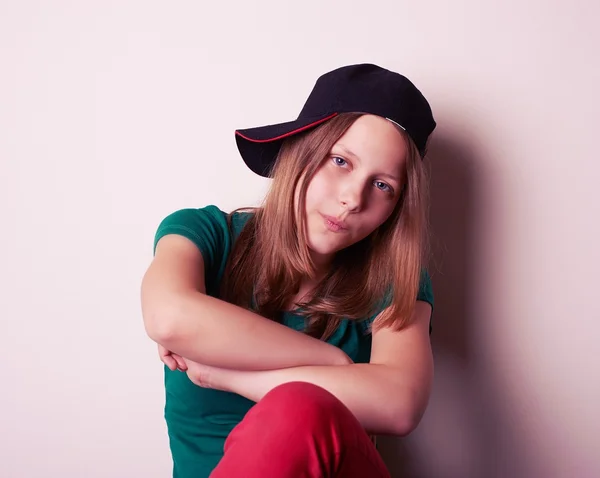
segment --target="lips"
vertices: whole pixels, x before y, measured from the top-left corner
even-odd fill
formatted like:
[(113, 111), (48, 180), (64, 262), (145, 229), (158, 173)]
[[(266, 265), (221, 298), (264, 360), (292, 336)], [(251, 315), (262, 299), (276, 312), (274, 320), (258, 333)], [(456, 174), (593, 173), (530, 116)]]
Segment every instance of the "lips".
[(321, 214), (324, 219), (325, 225), (326, 227), (334, 232), (338, 232), (343, 231), (348, 229), (348, 227), (346, 223), (337, 219), (334, 217)]

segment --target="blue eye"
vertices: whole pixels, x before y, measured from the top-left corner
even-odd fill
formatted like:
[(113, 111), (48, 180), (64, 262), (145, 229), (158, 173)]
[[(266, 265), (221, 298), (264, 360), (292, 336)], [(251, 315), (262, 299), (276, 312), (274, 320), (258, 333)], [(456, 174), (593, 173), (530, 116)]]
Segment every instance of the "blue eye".
[(332, 159), (335, 165), (336, 164), (338, 166), (344, 166), (348, 163), (343, 158), (334, 156)]
[(375, 181), (374, 183), (377, 188), (385, 192), (392, 192), (392, 190), (390, 186), (383, 182), (379, 181)]

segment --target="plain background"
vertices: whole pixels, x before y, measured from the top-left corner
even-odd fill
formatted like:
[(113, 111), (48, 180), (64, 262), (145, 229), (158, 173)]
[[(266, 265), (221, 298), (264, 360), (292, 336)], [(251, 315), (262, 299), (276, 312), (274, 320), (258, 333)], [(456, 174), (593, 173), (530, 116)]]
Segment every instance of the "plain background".
[(234, 143), (233, 129), (294, 119), (319, 74), (347, 63), (374, 62), (408, 75), (430, 100), (439, 126), (431, 142), (433, 255), (432, 272), (437, 302), (433, 339), (437, 376), (430, 406), (419, 428), (409, 438), (381, 440), (382, 452), (396, 478), (600, 477), (596, 436), (600, 430), (599, 326), (598, 283), (599, 261), (597, 116), (600, 94), (598, 3), (592, 1), (368, 1), (239, 2), (161, 1), (0, 1), (0, 340), (0, 475), (4, 477), (168, 477), (171, 465), (163, 416), (162, 368), (153, 345), (143, 332), (139, 299), (140, 280), (151, 259), (153, 235), (160, 220), (175, 209), (216, 204), (227, 210), (259, 202), (269, 183), (244, 168)]

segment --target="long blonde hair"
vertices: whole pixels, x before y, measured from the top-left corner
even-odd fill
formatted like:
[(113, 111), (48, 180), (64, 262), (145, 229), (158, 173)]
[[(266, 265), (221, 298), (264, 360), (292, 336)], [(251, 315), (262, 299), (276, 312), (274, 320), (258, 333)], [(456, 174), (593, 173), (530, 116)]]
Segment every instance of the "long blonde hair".
[[(342, 113), (313, 130), (285, 139), (272, 172), (272, 185), (261, 207), (256, 209), (239, 235), (230, 254), (221, 286), (221, 297), (229, 302), (252, 309), (271, 320), (281, 321), (281, 313), (298, 291), (303, 278), (314, 277), (315, 268), (309, 253), (303, 209), (308, 185), (334, 145), (361, 114), (357, 113)], [(388, 306), (374, 324), (374, 329), (391, 326), (398, 330), (407, 325), (411, 317), (417, 296), (426, 242), (427, 181), (422, 161), (417, 148), (407, 134), (401, 131), (408, 146), (404, 187), (395, 209), (388, 220), (366, 238), (337, 253), (328, 275), (319, 282), (309, 300), (299, 304), (297, 313), (309, 319), (306, 334), (325, 340), (333, 334), (342, 319), (364, 319), (378, 313), (385, 301)], [(297, 185), (299, 189), (298, 211), (294, 211), (294, 199)]]

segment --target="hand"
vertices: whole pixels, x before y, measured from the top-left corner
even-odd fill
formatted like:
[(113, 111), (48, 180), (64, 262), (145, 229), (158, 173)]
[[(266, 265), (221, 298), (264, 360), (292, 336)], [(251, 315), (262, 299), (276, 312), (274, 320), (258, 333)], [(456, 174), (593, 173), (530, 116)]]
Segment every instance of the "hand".
[(183, 358), (180, 356), (171, 352), (161, 345), (159, 343), (158, 348), (159, 356), (161, 360), (169, 369), (173, 371), (177, 369), (181, 371), (187, 371), (187, 366)]
[(187, 374), (190, 380), (195, 384), (201, 387), (224, 391), (230, 391), (230, 381), (236, 373), (244, 373), (233, 370), (225, 369), (205, 365), (183, 358), (187, 370)]

